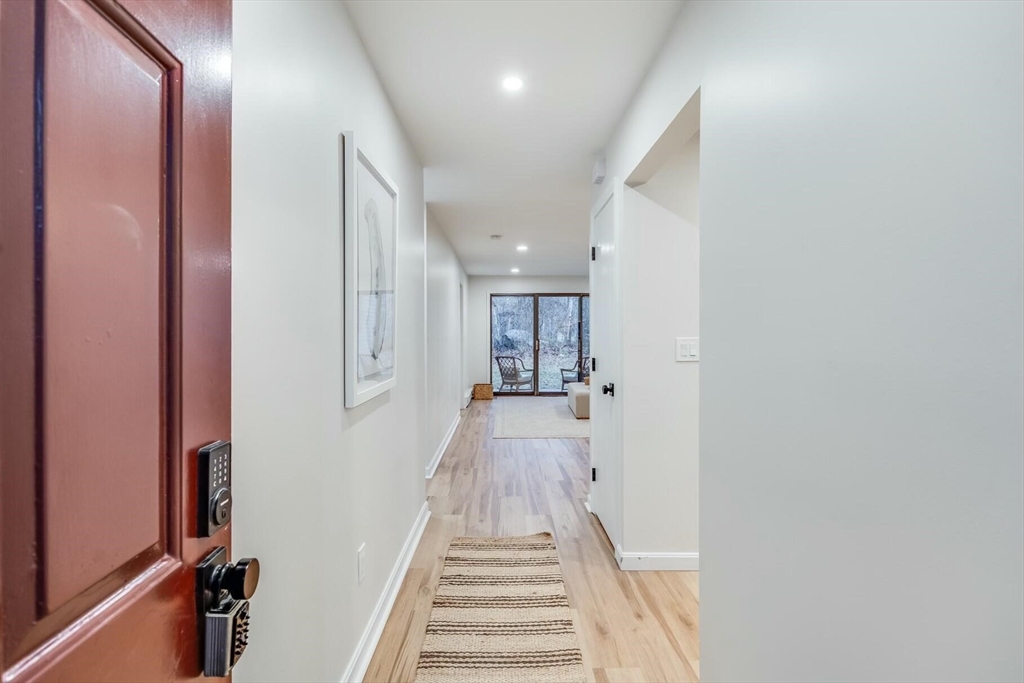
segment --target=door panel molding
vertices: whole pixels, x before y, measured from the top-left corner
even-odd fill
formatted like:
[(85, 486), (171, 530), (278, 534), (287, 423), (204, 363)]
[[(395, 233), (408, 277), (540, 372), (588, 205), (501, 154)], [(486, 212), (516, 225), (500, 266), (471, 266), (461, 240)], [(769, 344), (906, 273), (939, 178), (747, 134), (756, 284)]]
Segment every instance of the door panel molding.
[[(179, 63), (124, 11), (109, 16), (103, 6), (59, 1), (45, 4), (42, 171), (37, 236), (37, 356), (42, 373), (37, 379), (39, 447), (36, 455), (47, 513), (37, 528), (38, 563), (42, 569), (42, 618), (105, 579), (142, 554), (159, 558), (168, 546), (168, 456), (175, 452), (178, 427), (173, 412), (175, 382), (168, 349), (176, 347), (174, 269), (181, 256), (164, 244), (175, 245), (177, 211), (172, 196), (180, 170), (167, 150), (181, 148), (173, 106), (180, 98)], [(104, 115), (66, 116), (65, 111), (98, 108), (108, 101), (122, 106), (104, 108)], [(132, 33), (157, 50), (152, 55), (128, 35)], [(114, 156), (106, 149), (121, 146), (124, 151)], [(102, 457), (81, 457), (82, 453), (103, 453)], [(73, 53), (60, 43), (74, 42)]]

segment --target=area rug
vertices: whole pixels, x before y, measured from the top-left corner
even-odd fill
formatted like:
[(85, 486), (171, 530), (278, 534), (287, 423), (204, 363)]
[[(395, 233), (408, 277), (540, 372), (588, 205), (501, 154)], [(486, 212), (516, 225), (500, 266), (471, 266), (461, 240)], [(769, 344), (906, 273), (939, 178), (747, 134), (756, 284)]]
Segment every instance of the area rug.
[(586, 438), (590, 436), (589, 420), (577, 419), (568, 406), (567, 401), (564, 397), (501, 397), (496, 400), (493, 438)]
[(583, 683), (586, 679), (555, 546), (550, 533), (529, 536), (497, 538), (483, 537), (456, 537), (449, 546), (430, 614), (416, 675), (417, 683)]

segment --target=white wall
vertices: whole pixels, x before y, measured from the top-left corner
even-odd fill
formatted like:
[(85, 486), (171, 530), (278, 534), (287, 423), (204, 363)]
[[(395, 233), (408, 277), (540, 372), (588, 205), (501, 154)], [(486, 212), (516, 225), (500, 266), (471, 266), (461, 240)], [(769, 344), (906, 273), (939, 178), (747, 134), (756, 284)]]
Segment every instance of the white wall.
[(442, 443), (463, 406), (463, 370), (460, 349), (463, 342), (460, 321), (463, 303), (460, 299), (460, 283), (464, 291), (468, 284), (467, 277), (452, 247), (429, 210), (426, 214), (426, 256), (427, 294), (426, 315), (427, 343), (426, 444), (423, 450), (423, 466), (427, 466)]
[(555, 277), (529, 276), (525, 277), (469, 276), (467, 327), (469, 336), (467, 367), (470, 385), (477, 383), (489, 383), (492, 363), (490, 344), (490, 294), (571, 293), (589, 293), (588, 277)]
[(700, 141), (699, 132), (667, 158), (665, 163), (650, 180), (634, 189), (676, 214), (694, 226), (699, 225), (699, 167)]
[(1022, 201), (1024, 94), (1023, 4), (972, 2), (859, 3), (695, 2), (688, 4), (608, 147), (608, 176), (625, 178), (697, 88), (701, 88), (701, 280), (700, 511), (702, 680), (1022, 680), (1024, 631), (1024, 436), (1024, 238)]
[[(234, 556), (253, 555), (261, 559), (263, 574), (254, 602), (250, 647), (236, 670), (235, 680), (340, 680), (424, 500), (424, 325), (424, 216), (422, 171), (341, 3), (290, 2), (239, 2), (234, 4), (233, 211), (233, 434), (235, 465)], [(342, 291), (338, 135), (347, 128), (356, 131), (368, 156), (394, 179), (400, 191), (397, 387), (353, 410), (344, 409), (342, 366)], [(356, 578), (356, 549), (367, 543), (367, 571), (362, 584)]]
[[(632, 189), (624, 189), (623, 229), (620, 250), (622, 274), (622, 370), (620, 399), (623, 407), (623, 524), (622, 549), (625, 554), (670, 553), (688, 555), (699, 553), (698, 515), (699, 431), (699, 363), (675, 361), (675, 338), (699, 337), (700, 239), (698, 227)], [(674, 205), (690, 208), (697, 193), (697, 172), (680, 175), (675, 163), (665, 170), (670, 182), (663, 181), (661, 171), (638, 191), (655, 183), (659, 194)], [(687, 569), (696, 563), (686, 561)]]

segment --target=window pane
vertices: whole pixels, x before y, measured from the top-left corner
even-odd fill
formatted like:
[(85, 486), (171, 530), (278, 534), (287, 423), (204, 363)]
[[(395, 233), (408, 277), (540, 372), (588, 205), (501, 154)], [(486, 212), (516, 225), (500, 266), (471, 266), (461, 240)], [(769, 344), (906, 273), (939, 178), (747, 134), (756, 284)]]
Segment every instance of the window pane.
[(590, 302), (589, 295), (582, 296), (582, 338), (583, 356), (585, 361), (589, 359), (590, 355)]
[[(496, 391), (527, 393), (533, 393), (532, 371), (533, 367), (534, 321), (534, 296), (516, 296), (496, 295), (491, 298), (492, 385)], [(497, 359), (499, 357), (515, 359), (506, 362), (506, 377), (503, 378)]]
[(564, 392), (566, 383), (579, 381), (578, 355), (579, 351), (579, 306), (580, 300), (578, 296), (540, 296), (538, 313), (539, 335), (539, 379), (541, 392)]

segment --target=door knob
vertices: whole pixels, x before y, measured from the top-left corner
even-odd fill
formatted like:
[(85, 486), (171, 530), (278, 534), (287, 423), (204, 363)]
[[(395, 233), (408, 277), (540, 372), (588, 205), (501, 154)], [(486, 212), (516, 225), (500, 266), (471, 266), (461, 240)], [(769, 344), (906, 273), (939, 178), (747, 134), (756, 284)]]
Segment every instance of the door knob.
[(226, 563), (216, 568), (212, 580), (214, 584), (213, 591), (225, 590), (234, 600), (248, 600), (252, 598), (258, 584), (260, 572), (259, 560), (255, 558), (243, 558), (233, 565)]
[(249, 630), (249, 601), (258, 586), (260, 567), (256, 558), (243, 558), (233, 565), (228, 559), (226, 547), (219, 547), (209, 554), (196, 568), (196, 590), (200, 624), (204, 632), (200, 633), (203, 657), (202, 664), (204, 676), (223, 677), (228, 675), (247, 647)]
[(609, 383), (602, 386), (602, 394), (614, 396), (614, 383)]

